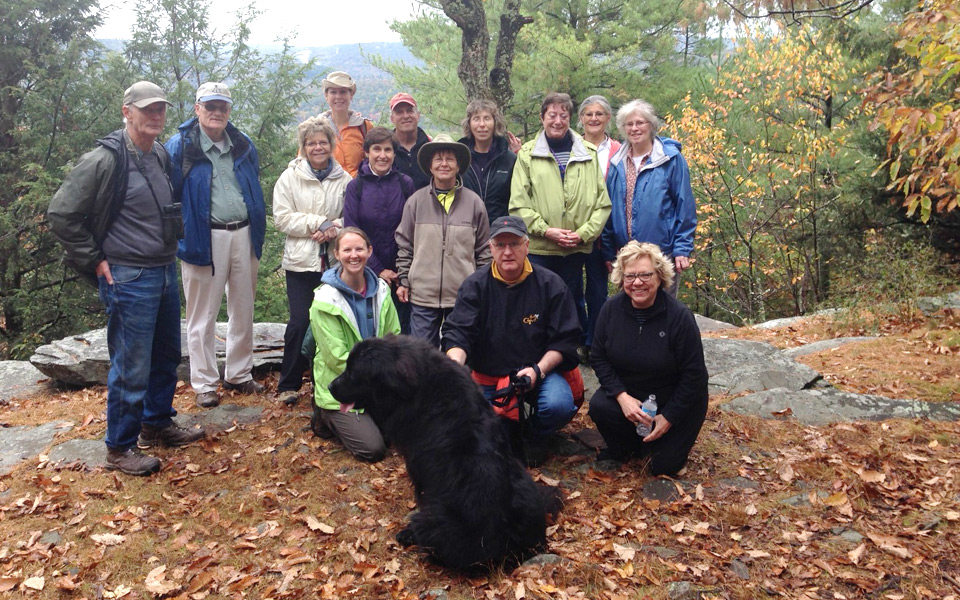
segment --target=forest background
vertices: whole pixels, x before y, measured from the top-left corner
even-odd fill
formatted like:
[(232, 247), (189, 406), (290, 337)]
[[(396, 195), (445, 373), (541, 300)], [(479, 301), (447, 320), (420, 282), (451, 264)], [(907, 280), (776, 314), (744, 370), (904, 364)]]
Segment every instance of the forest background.
[[(375, 44), (360, 49), (372, 68), (362, 74), (355, 107), (387, 125), (386, 101), (396, 90), (410, 91), (419, 100), (428, 133), (457, 133), (468, 97), (487, 94), (501, 102), (511, 130), (526, 140), (539, 129), (539, 103), (547, 91), (568, 91), (577, 102), (591, 94), (605, 94), (615, 108), (636, 96), (652, 102), (663, 119), (661, 134), (680, 140), (690, 167), (699, 220), (695, 266), (682, 282), (681, 297), (697, 313), (741, 324), (842, 305), (855, 314), (911, 310), (916, 297), (956, 287), (960, 245), (960, 211), (955, 211), (960, 157), (960, 11), (948, 0), (840, 0), (836, 3), (723, 0), (430, 0), (409, 20), (391, 24), (411, 56), (399, 59), (377, 53)], [(92, 37), (103, 16), (97, 0), (0, 0), (0, 359), (28, 357), (39, 344), (104, 323), (96, 293), (62, 265), (62, 253), (44, 221), (47, 204), (74, 160), (93, 147), (95, 139), (121, 126), (118, 101), (130, 83), (145, 78), (165, 87), (172, 102), (164, 140), (192, 113), (194, 90), (203, 80), (229, 81), (235, 98), (232, 120), (257, 144), (261, 159), (261, 181), (269, 207), (274, 183), (295, 151), (295, 124), (324, 108), (319, 82), (325, 73), (345, 66), (329, 56), (306, 57), (286, 39), (275, 53), (249, 44), (256, 8), (239, 9), (233, 28), (214, 27), (208, 0), (145, 0), (137, 4), (137, 24), (129, 41), (107, 46)], [(280, 260), (283, 237), (269, 226), (255, 314), (257, 321), (285, 321), (287, 308)]]

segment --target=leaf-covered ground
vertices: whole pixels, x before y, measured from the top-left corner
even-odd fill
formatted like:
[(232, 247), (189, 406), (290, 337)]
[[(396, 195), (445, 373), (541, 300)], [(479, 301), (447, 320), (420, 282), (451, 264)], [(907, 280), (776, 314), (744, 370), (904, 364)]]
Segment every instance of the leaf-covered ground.
[[(740, 598), (960, 598), (960, 424), (919, 421), (838, 424), (824, 429), (733, 415), (716, 408), (725, 398), (713, 398), (707, 422), (685, 472), (671, 483), (680, 496), (671, 502), (646, 499), (642, 491), (654, 481), (636, 462), (615, 469), (594, 462), (590, 452), (553, 458), (532, 472), (544, 482), (561, 488), (567, 505), (549, 530), (550, 550), (560, 561), (471, 577), (434, 567), (415, 552), (399, 548), (392, 538), (415, 505), (402, 461), (396, 454), (376, 465), (358, 464), (334, 442), (312, 437), (304, 404), (290, 410), (259, 397), (234, 397), (232, 403), (267, 406), (261, 422), (218, 433), (193, 448), (158, 451), (166, 466), (157, 476), (140, 479), (104, 472), (57, 471), (31, 459), (0, 479), (0, 598), (431, 598)], [(960, 401), (960, 318), (943, 312), (933, 320), (885, 324), (880, 339), (802, 358), (843, 388), (889, 396)], [(104, 390), (94, 389), (15, 402), (0, 410), (0, 422), (11, 425), (67, 419), (76, 425), (56, 440), (102, 437)], [(863, 334), (850, 327), (814, 320), (780, 331), (740, 330), (715, 334), (762, 339), (783, 347), (830, 337)], [(182, 413), (194, 412), (192, 393), (182, 387), (175, 404)], [(565, 431), (569, 433), (592, 425), (583, 413)]]

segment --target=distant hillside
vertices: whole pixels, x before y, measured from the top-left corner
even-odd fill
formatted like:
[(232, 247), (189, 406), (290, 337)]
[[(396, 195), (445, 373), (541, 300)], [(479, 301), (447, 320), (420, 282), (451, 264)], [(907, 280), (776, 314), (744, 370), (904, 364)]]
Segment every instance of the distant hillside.
[[(339, 70), (348, 72), (358, 83), (358, 91), (351, 106), (375, 122), (387, 120), (387, 103), (390, 97), (397, 92), (395, 81), (391, 75), (370, 65), (366, 57), (378, 54), (389, 60), (405, 62), (411, 64), (421, 64), (401, 42), (378, 42), (376, 43), (349, 44), (315, 47), (295, 47), (294, 52), (303, 62), (312, 58), (317, 58), (317, 68), (310, 75), (324, 75), (330, 71)], [(316, 98), (300, 108), (304, 115), (315, 114), (327, 109), (321, 91), (317, 90)], [(121, 52), (126, 40), (109, 39), (101, 39), (100, 41), (108, 50)], [(276, 53), (282, 51), (282, 45), (262, 45), (255, 48), (265, 54)]]

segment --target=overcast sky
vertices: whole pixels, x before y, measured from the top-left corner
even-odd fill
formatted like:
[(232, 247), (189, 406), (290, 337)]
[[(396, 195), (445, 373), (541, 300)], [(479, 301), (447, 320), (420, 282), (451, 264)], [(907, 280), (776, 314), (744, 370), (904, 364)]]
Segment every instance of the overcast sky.
[[(251, 43), (258, 45), (272, 44), (281, 34), (295, 31), (294, 46), (322, 46), (351, 43), (400, 41), (399, 36), (389, 29), (388, 23), (393, 20), (408, 20), (419, 5), (412, 0), (324, 0), (309, 2), (298, 0), (254, 0), (262, 13), (251, 25)], [(134, 2), (127, 0), (105, 0), (102, 5), (105, 14), (104, 25), (96, 32), (96, 37), (103, 39), (129, 39), (135, 20)], [(213, 25), (219, 32), (226, 31), (234, 21), (233, 10), (246, 3), (241, 0), (209, 0)]]

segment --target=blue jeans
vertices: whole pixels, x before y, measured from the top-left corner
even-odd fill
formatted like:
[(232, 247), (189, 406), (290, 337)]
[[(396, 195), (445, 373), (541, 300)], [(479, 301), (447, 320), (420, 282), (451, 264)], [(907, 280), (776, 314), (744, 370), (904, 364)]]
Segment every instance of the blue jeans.
[[(578, 409), (574, 402), (572, 390), (563, 376), (557, 373), (549, 373), (536, 389), (537, 393), (537, 415), (527, 422), (528, 431), (535, 436), (547, 435), (562, 428), (573, 419)], [(489, 386), (481, 385), (481, 389), (486, 399), (490, 401), (496, 390), (496, 385)]]
[(114, 265), (110, 267), (114, 283), (109, 286), (103, 277), (99, 277), (99, 294), (108, 316), (107, 329), (110, 369), (108, 379), (106, 444), (110, 449), (124, 450), (136, 444), (142, 425), (160, 428), (170, 424), (176, 412), (171, 405), (177, 382), (177, 368), (181, 359), (180, 306), (178, 278), (175, 262), (163, 267), (145, 268)]
[(565, 256), (541, 255), (528, 254), (531, 264), (545, 268), (558, 274), (570, 290), (576, 307), (581, 328), (581, 342), (583, 334), (588, 331), (589, 325), (586, 311), (584, 307), (584, 289), (583, 285), (584, 267), (587, 254), (578, 252)]

